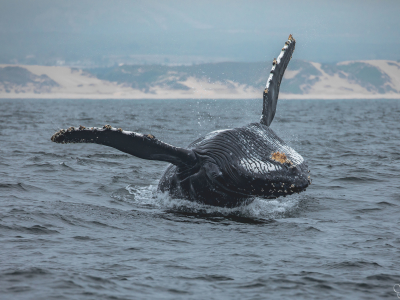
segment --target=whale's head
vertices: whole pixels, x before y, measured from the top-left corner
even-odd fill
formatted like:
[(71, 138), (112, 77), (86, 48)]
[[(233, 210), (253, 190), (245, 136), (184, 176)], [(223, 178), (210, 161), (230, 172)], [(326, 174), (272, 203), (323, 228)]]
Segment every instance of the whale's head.
[(311, 182), (308, 169), (303, 157), (277, 137), (274, 132), (264, 125), (256, 124), (251, 124), (245, 128), (222, 130), (209, 134), (204, 138), (200, 139), (189, 146), (196, 155), (196, 165), (189, 168), (176, 170), (177, 184), (186, 197), (193, 199), (200, 199), (204, 203), (223, 206), (236, 206), (246, 202), (255, 197), (261, 197), (270, 199), (301, 192), (306, 189)]
[[(304, 191), (311, 183), (308, 167), (304, 161), (298, 162), (293, 159), (294, 149), (286, 154), (283, 152), (272, 152), (268, 158), (258, 159), (249, 154), (244, 156), (238, 157), (229, 153), (223, 155), (223, 151), (218, 151), (218, 154), (210, 153), (200, 169), (210, 186), (220, 194), (229, 195), (228, 197), (239, 198), (261, 197), (271, 199), (283, 196), (283, 197)], [(289, 158), (290, 156), (294, 161), (293, 163)], [(297, 154), (296, 159), (301, 157)], [(225, 161), (221, 158), (225, 156)]]

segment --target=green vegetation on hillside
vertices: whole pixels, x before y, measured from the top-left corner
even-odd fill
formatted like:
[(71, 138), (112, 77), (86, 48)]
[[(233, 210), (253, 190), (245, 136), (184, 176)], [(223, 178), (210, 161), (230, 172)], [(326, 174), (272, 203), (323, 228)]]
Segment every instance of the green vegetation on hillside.
[(43, 89), (48, 89), (59, 86), (57, 83), (44, 74), (39, 76), (34, 74), (30, 72), (26, 69), (21, 67), (15, 66), (8, 66), (0, 69), (0, 84), (2, 84), (4, 88), (7, 93), (12, 89), (29, 86), (27, 84), (32, 84), (36, 92)]
[[(150, 87), (159, 86), (175, 89), (186, 90), (190, 88), (183, 84), (189, 77), (193, 77), (197, 79), (206, 80), (211, 83), (219, 82), (229, 87), (232, 83), (236, 83), (261, 90), (265, 85), (270, 73), (270, 68), (273, 66), (268, 63), (251, 63), (229, 62), (224, 62), (220, 63), (213, 63), (185, 66), (145, 65), (124, 65), (115, 67), (87, 69), (89, 72), (100, 79), (115, 82), (141, 90), (149, 93)], [(294, 60), (289, 64), (288, 71), (299, 71), (293, 78), (283, 80), (281, 91), (283, 92), (300, 94), (307, 91), (318, 79), (320, 73), (311, 63), (298, 60)]]
[(320, 71), (313, 66), (310, 62), (299, 60), (292, 60), (289, 64), (287, 71), (297, 71), (298, 73), (292, 78), (283, 78), (280, 90), (285, 93), (300, 94), (307, 93), (311, 89), (312, 85), (319, 81), (318, 76), (322, 75)]
[(325, 64), (320, 67), (328, 74), (331, 75), (338, 74), (342, 78), (346, 78), (351, 82), (356, 83), (365, 88), (371, 92), (377, 92), (382, 94), (387, 92), (394, 91), (396, 92), (392, 87), (387, 84), (391, 82), (390, 78), (387, 74), (383, 72), (378, 68), (369, 64), (361, 62), (354, 62), (346, 64), (334, 65)]
[(219, 82), (229, 85), (229, 81), (250, 86), (255, 86), (262, 89), (269, 75), (269, 71), (265, 63), (246, 63), (224, 62), (222, 63), (214, 63), (186, 66), (145, 65), (124, 65), (116, 67), (88, 69), (88, 71), (100, 79), (115, 82), (148, 92), (150, 87), (157, 86), (167, 87), (171, 89), (176, 89), (187, 90), (189, 88), (181, 83), (192, 77), (199, 79), (204, 79), (211, 83)]

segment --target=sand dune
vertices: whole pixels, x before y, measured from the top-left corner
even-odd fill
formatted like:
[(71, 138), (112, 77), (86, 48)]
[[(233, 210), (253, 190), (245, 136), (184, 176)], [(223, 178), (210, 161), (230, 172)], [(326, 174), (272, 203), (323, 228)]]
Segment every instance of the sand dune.
[[(262, 88), (231, 80), (223, 80), (211, 81), (203, 77), (187, 76), (182, 80), (175, 76), (176, 82), (185, 89), (173, 88), (164, 82), (170, 82), (174, 78), (164, 77), (162, 82), (150, 82), (150, 88), (146, 89), (133, 88), (129, 82), (119, 83), (100, 79), (87, 71), (74, 68), (54, 66), (20, 65), (0, 65), (0, 98), (85, 99), (211, 99), (239, 99), (260, 98), (262, 94)], [(319, 75), (311, 75), (300, 73), (301, 69), (295, 70), (287, 70), (284, 80), (292, 80), (300, 76), (310, 80), (311, 84), (298, 84), (302, 93), (289, 93), (281, 91), (280, 98), (285, 99), (364, 99), (385, 98), (400, 99), (400, 63), (394, 61), (376, 60), (369, 61), (359, 61), (367, 66), (372, 66), (382, 72), (388, 92), (378, 92), (361, 83), (348, 78), (354, 78), (344, 72), (328, 73), (319, 63), (311, 62), (312, 67), (316, 69)], [(355, 62), (342, 62), (336, 66), (343, 66)]]

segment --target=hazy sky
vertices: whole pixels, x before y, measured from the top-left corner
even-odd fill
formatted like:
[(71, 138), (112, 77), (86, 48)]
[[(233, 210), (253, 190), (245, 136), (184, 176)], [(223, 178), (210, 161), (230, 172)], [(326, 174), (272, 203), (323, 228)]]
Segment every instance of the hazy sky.
[(88, 0), (70, 1), (58, 0), (0, 0), (0, 57), (6, 58), (31, 56), (44, 57), (48, 56), (67, 57), (77, 59), (111, 56), (146, 55), (160, 55), (181, 57), (188, 56), (198, 56), (210, 60), (214, 58), (241, 61), (260, 61), (271, 60), (279, 51), (289, 34), (293, 34), (297, 41), (295, 58), (323, 62), (332, 62), (357, 59), (400, 59), (400, 1), (365, 1), (348, 0), (344, 1), (300, 1), (296, 0), (274, 1), (227, 1), (223, 0), (205, 1), (118, 1)]

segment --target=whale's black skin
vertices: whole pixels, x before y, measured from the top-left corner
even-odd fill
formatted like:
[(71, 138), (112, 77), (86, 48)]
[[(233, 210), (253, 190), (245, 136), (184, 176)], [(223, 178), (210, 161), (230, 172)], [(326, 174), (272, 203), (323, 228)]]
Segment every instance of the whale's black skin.
[[(276, 198), (304, 190), (309, 184), (307, 167), (302, 157), (286, 144), (268, 127), (259, 123), (252, 123), (243, 127), (213, 132), (194, 142), (188, 148), (196, 154), (196, 164), (184, 168), (180, 168), (174, 165), (170, 165), (160, 180), (159, 187), (160, 191), (169, 191), (174, 197), (199, 200), (204, 203), (212, 205), (232, 207), (248, 202), (256, 196), (267, 198)], [(288, 163), (281, 163), (271, 159), (271, 154), (278, 151), (285, 153), (288, 159)]]
[(162, 192), (168, 192), (171, 196), (223, 207), (234, 207), (251, 202), (256, 196), (270, 199), (301, 192), (311, 183), (308, 168), (303, 158), (275, 134), (269, 127), (275, 114), (280, 84), (285, 70), (289, 62), (295, 46), (295, 40), (290, 36), (277, 60), (274, 59), (272, 70), (263, 94), (263, 114), (259, 123), (252, 123), (243, 127), (212, 132), (190, 144), (187, 148), (178, 148), (162, 142), (151, 135), (145, 135), (114, 128), (108, 125), (101, 128), (87, 128), (80, 126), (78, 130), (72, 127), (67, 130), (61, 130), (52, 136), (52, 141), (59, 143), (96, 143), (112, 147), (143, 159), (167, 161), (171, 163), (160, 180), (158, 190)]

